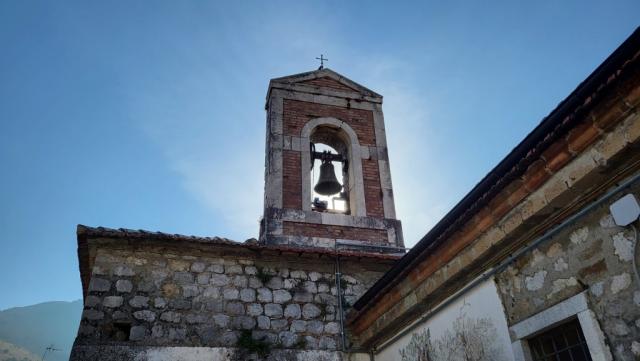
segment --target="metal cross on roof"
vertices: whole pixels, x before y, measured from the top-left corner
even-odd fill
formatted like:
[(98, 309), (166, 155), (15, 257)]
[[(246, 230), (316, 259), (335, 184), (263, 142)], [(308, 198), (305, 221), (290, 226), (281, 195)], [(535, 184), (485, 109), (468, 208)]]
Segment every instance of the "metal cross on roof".
[(317, 60), (320, 60), (321, 64), (319, 68), (317, 69), (319, 70), (323, 69), (324, 65), (324, 61), (328, 61), (329, 59), (323, 57), (323, 55), (322, 53), (320, 57), (316, 57)]

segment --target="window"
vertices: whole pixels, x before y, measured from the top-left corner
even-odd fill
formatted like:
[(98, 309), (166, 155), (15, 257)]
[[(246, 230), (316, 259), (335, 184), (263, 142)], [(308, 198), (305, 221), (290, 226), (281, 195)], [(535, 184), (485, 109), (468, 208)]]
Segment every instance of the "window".
[(588, 361), (592, 360), (579, 322), (576, 318), (570, 321), (545, 332), (528, 340), (533, 360), (536, 361)]

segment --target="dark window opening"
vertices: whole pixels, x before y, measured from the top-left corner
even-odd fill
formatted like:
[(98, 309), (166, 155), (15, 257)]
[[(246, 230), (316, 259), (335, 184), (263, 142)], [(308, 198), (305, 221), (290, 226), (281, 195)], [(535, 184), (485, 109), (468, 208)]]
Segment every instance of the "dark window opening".
[(570, 321), (545, 332), (528, 340), (532, 355), (534, 361), (591, 361), (590, 353), (578, 320), (574, 319)]

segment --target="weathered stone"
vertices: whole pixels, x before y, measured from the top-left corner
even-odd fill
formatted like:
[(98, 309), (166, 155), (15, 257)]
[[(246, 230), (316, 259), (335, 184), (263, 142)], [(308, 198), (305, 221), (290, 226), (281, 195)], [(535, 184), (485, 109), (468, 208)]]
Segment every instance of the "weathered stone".
[(254, 302), (256, 299), (256, 291), (253, 289), (249, 288), (245, 288), (240, 291), (240, 299), (244, 302)]
[(283, 347), (291, 347), (295, 345), (297, 341), (298, 337), (295, 333), (288, 331), (281, 331), (278, 336), (281, 343)]
[(313, 300), (313, 294), (303, 291), (297, 291), (299, 292), (295, 292), (294, 295), (293, 300), (296, 302), (312, 302)]
[(554, 262), (554, 270), (558, 272), (561, 272), (568, 269), (568, 265), (565, 260), (561, 257)]
[(101, 303), (101, 299), (99, 297), (93, 296), (87, 296), (85, 299), (85, 303), (83, 304), (87, 307), (94, 307), (100, 304)]
[(358, 282), (358, 280), (352, 276), (344, 274), (342, 276), (342, 281), (347, 283), (348, 284), (357, 284)]
[(188, 313), (185, 318), (185, 321), (189, 324), (196, 324), (205, 323), (209, 321), (209, 320), (206, 315), (207, 314), (199, 313)]
[(191, 300), (181, 299), (170, 300), (170, 308), (172, 308), (178, 310), (183, 310), (190, 309), (192, 305)]
[(328, 322), (324, 327), (324, 332), (328, 334), (336, 334), (340, 333), (340, 327), (338, 323), (336, 322)]
[(202, 274), (198, 274), (196, 280), (197, 278), (197, 283), (203, 285), (208, 284), (210, 280), (210, 274), (206, 273), (200, 273)]
[(133, 341), (143, 340), (145, 338), (147, 331), (146, 327), (142, 326), (132, 326), (130, 330), (129, 339)]
[(614, 248), (614, 252), (617, 257), (621, 260), (619, 261), (625, 261), (629, 262), (633, 260), (633, 245), (632, 241), (626, 238), (624, 232), (620, 232), (612, 236)]
[(247, 316), (238, 316), (233, 318), (232, 325), (233, 328), (238, 329), (250, 330), (256, 327), (256, 321), (253, 317)]
[(223, 274), (213, 274), (210, 279), (210, 283), (215, 286), (224, 286), (228, 284), (229, 283), (229, 279), (227, 275)]
[(138, 291), (140, 292), (144, 292), (149, 293), (154, 292), (157, 288), (157, 287), (154, 282), (148, 281), (142, 281), (138, 283)]
[(318, 335), (322, 334), (324, 330), (324, 325), (322, 321), (316, 320), (311, 320), (313, 321), (308, 321), (307, 326), (307, 331), (310, 333)]
[(300, 280), (288, 278), (284, 280), (283, 284), (283, 288), (287, 289), (291, 289), (297, 287), (298, 283), (299, 285)]
[(300, 318), (301, 314), (301, 309), (299, 304), (289, 304), (285, 307), (284, 312), (284, 317), (287, 318), (291, 318), (296, 319)]
[(318, 347), (321, 349), (334, 350), (336, 349), (336, 341), (332, 338), (324, 336), (320, 338)]
[(551, 293), (547, 294), (547, 298), (551, 298), (555, 294), (565, 289), (566, 288), (575, 286), (579, 285), (575, 277), (571, 277), (567, 279), (557, 279), (553, 281)]
[(129, 300), (129, 305), (130, 305), (135, 308), (144, 308), (148, 307), (149, 298), (144, 296), (134, 296), (133, 298)]
[(260, 302), (272, 302), (273, 298), (271, 290), (267, 288), (260, 288), (256, 291), (258, 292), (258, 296), (257, 297)]
[(82, 312), (82, 317), (83, 319), (92, 320), (100, 320), (104, 318), (104, 313), (101, 311), (99, 311), (91, 309), (87, 309)]
[(169, 269), (173, 271), (185, 271), (189, 269), (190, 263), (184, 260), (170, 259), (168, 262)]
[(128, 293), (132, 291), (133, 286), (130, 280), (118, 280), (116, 283), (116, 288), (117, 292), (124, 293)]
[(186, 285), (193, 284), (194, 282), (194, 277), (192, 273), (188, 272), (176, 272), (175, 274), (174, 272), (173, 280), (178, 284), (182, 285)]
[(157, 324), (153, 326), (151, 332), (151, 337), (154, 338), (160, 338), (164, 337), (165, 334), (164, 329), (162, 326), (162, 325)]
[(629, 328), (624, 321), (620, 320), (613, 320), (609, 328), (611, 333), (617, 336), (625, 336), (629, 334), (630, 333), (630, 329)]
[(571, 242), (575, 244), (580, 244), (584, 242), (587, 239), (589, 231), (588, 227), (583, 227), (578, 229), (571, 233), (569, 237), (570, 237)]
[(303, 306), (302, 311), (302, 315), (304, 319), (311, 319), (316, 317), (320, 315), (321, 314), (321, 310), (315, 305), (311, 303), (307, 303)]
[(304, 342), (306, 351), (307, 350), (314, 350), (318, 348), (318, 340), (316, 337), (310, 336), (306, 335), (308, 336), (304, 336)]
[(590, 286), (590, 291), (594, 296), (599, 297), (603, 294), (603, 282), (597, 282)]
[(238, 275), (233, 277), (232, 284), (237, 287), (244, 288), (248, 286), (248, 279), (246, 276), (242, 275)]
[(270, 329), (270, 318), (266, 316), (258, 316), (257, 319), (257, 324), (259, 329), (261, 329), (265, 330)]
[(286, 330), (288, 327), (288, 321), (283, 319), (274, 319), (272, 320), (271, 321), (271, 329), (275, 331), (277, 331)]
[(322, 277), (321, 273), (313, 271), (311, 273), (310, 271), (308, 275), (310, 280), (314, 282), (318, 281)]
[(209, 311), (218, 312), (223, 312), (224, 308), (224, 304), (223, 301), (217, 300), (210, 300), (205, 302), (205, 309)]
[(223, 290), (223, 298), (227, 300), (237, 300), (239, 297), (239, 293), (238, 289), (234, 288), (226, 288), (224, 289)]
[(228, 302), (226, 306), (226, 310), (227, 314), (232, 315), (240, 315), (244, 314), (244, 306), (242, 303), (238, 302)]
[(148, 310), (140, 310), (142, 311), (137, 311), (133, 313), (133, 315), (136, 319), (149, 322), (153, 322), (156, 318), (156, 314), (152, 311)]
[(179, 323), (181, 319), (181, 315), (179, 313), (171, 311), (166, 311), (168, 312), (163, 312), (160, 316), (160, 320), (168, 322), (177, 323)]
[(257, 272), (257, 268), (254, 266), (246, 266), (245, 269), (245, 274), (250, 275), (255, 275)]
[(129, 319), (130, 317), (130, 315), (129, 314), (119, 310), (114, 311), (111, 316), (113, 318), (111, 319), (118, 320)]
[(214, 323), (221, 328), (225, 328), (229, 325), (230, 319), (230, 317), (226, 315), (222, 314), (217, 314), (213, 316)]
[(318, 283), (317, 287), (317, 291), (320, 293), (325, 293), (330, 291), (330, 288), (328, 284), (324, 283)]
[(221, 339), (222, 345), (229, 346), (236, 346), (236, 345), (238, 341), (239, 335), (237, 332), (233, 331), (228, 331), (224, 333), (223, 332)]
[(204, 271), (206, 267), (206, 264), (202, 262), (194, 262), (191, 266), (191, 271), (194, 272), (199, 273)]
[(107, 280), (100, 278), (98, 278), (92, 277), (89, 286), (89, 291), (100, 292), (104, 292), (109, 291), (111, 284), (111, 282)]
[(548, 272), (544, 270), (536, 272), (533, 276), (527, 276), (525, 279), (525, 284), (528, 290), (533, 291), (539, 290), (543, 287), (545, 278), (547, 273)]
[(154, 283), (158, 285), (165, 280), (168, 275), (167, 271), (163, 270), (153, 270), (151, 273), (151, 279)]
[(263, 312), (263, 308), (261, 304), (257, 303), (251, 303), (246, 306), (246, 313), (251, 316), (257, 316), (262, 314)]
[(207, 268), (208, 271), (220, 274), (224, 273), (224, 266), (220, 264), (213, 264)]
[(291, 300), (292, 298), (291, 294), (288, 291), (280, 289), (281, 290), (277, 290), (273, 291), (273, 302), (278, 303), (285, 303)]
[(307, 321), (301, 320), (293, 320), (290, 327), (290, 331), (294, 332), (299, 333), (305, 332), (307, 329)]
[(633, 295), (633, 299), (634, 303), (636, 306), (640, 306), (640, 291), (635, 291)]
[(266, 316), (273, 317), (282, 317), (283, 315), (283, 309), (281, 305), (279, 304), (269, 303), (264, 306), (264, 312)]
[(274, 290), (283, 288), (283, 279), (280, 277), (276, 277), (278, 276), (274, 277), (270, 277), (272, 278), (267, 282), (266, 288), (267, 287)]
[(563, 252), (563, 250), (561, 244), (557, 243), (553, 243), (555, 244), (552, 244), (546, 253), (547, 257), (552, 258), (554, 258), (562, 254)]
[(135, 272), (130, 267), (123, 265), (118, 265), (113, 268), (113, 274), (116, 276), (134, 276)]
[(613, 294), (615, 294), (627, 288), (631, 283), (631, 278), (629, 274), (628, 273), (624, 273), (622, 274), (613, 276), (611, 284), (611, 290)]
[(168, 331), (168, 338), (171, 340), (177, 340), (175, 341), (183, 340), (186, 338), (187, 330), (184, 328), (169, 328)]
[(115, 308), (120, 307), (123, 303), (123, 298), (120, 296), (108, 296), (103, 299), (103, 306), (106, 307), (111, 308)]
[(225, 273), (228, 274), (242, 274), (243, 272), (242, 266), (240, 265), (226, 265), (225, 268)]
[(206, 287), (203, 292), (203, 297), (216, 299), (220, 297), (220, 291), (219, 287), (215, 287), (209, 286), (210, 287)]
[(290, 277), (296, 279), (307, 279), (307, 275), (305, 271), (297, 270), (295, 270), (290, 272)]
[(263, 284), (258, 278), (254, 277), (249, 277), (249, 287), (254, 288), (254, 289), (263, 287)]
[(277, 274), (282, 277), (285, 278), (289, 277), (290, 271), (288, 268), (280, 268)]
[(204, 344), (215, 343), (216, 339), (218, 335), (217, 331), (215, 327), (207, 326), (199, 326), (196, 331), (200, 339)]
[(305, 281), (303, 285), (304, 290), (309, 293), (316, 293), (318, 292), (316, 283), (311, 281)]
[(190, 284), (192, 285), (183, 285), (182, 288), (182, 293), (183, 297), (188, 298), (197, 296), (199, 293), (198, 287), (196, 285)]

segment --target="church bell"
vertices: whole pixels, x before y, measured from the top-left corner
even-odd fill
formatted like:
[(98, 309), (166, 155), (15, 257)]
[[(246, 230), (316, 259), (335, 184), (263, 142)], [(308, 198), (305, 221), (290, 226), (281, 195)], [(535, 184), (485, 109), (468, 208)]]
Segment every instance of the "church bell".
[(339, 193), (342, 188), (342, 186), (338, 181), (336, 177), (334, 167), (331, 160), (323, 160), (323, 161), (320, 167), (320, 173), (317, 184), (315, 185), (314, 190), (317, 194), (328, 196)]

